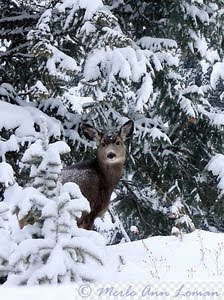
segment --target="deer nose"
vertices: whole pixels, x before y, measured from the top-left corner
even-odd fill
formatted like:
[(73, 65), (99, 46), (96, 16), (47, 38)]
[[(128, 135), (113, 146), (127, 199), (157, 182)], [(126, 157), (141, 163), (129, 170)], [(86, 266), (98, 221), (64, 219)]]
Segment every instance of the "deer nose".
[(109, 153), (108, 153), (107, 157), (110, 159), (114, 159), (112, 158), (116, 157), (116, 154), (111, 152)]

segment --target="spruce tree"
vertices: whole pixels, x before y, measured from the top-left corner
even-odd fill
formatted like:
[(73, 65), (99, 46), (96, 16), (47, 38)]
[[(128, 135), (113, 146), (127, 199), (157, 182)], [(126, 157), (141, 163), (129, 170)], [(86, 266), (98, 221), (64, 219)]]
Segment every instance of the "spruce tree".
[[(137, 226), (140, 233), (132, 238), (139, 238), (154, 234), (170, 234), (172, 228), (177, 220), (172, 211), (176, 203), (180, 203), (181, 213), (194, 223), (195, 227), (209, 229), (213, 226), (222, 231), (222, 217), (223, 201), (218, 191), (216, 179), (205, 168), (215, 153), (222, 153), (223, 137), (223, 86), (222, 82), (223, 50), (223, 1), (195, 1), (191, 0), (181, 1), (126, 1), (110, 0), (89, 2), (60, 0), (62, 1), (46, 1), (46, 7), (35, 1), (21, 1), (12, 7), (12, 2), (8, 1), (3, 4), (11, 9), (4, 9), (3, 28), (8, 41), (2, 35), (1, 44), (6, 48), (1, 53), (1, 76), (4, 82), (0, 89), (1, 101), (16, 105), (33, 116), (34, 138), (20, 140), (16, 133), (17, 149), (7, 155), (7, 162), (13, 165), (17, 179), (20, 168), (18, 162), (27, 146), (27, 141), (33, 142), (40, 126), (37, 116), (42, 112), (50, 117), (52, 127), (57, 124), (57, 134), (68, 142), (72, 150), (70, 155), (66, 156), (65, 163), (70, 164), (75, 157), (79, 160), (85, 158), (92, 149), (94, 145), (81, 138), (78, 133), (80, 123), (89, 119), (98, 127), (117, 127), (128, 118), (135, 120), (135, 136), (126, 149), (129, 151), (126, 173), (117, 191), (116, 205), (116, 211), (131, 237), (131, 226)], [(10, 40), (9, 32), (14, 33), (15, 25), (26, 31), (22, 38), (24, 48), (14, 47)], [(16, 130), (15, 125), (9, 133), (1, 126), (1, 135), (5, 143)], [(23, 74), (18, 74), (21, 65), (27, 66)], [(26, 15), (32, 16), (24, 23), (24, 10)], [(58, 138), (53, 131), (50, 138)], [(193, 227), (189, 225), (187, 231), (191, 231)], [(14, 18), (19, 15), (22, 21)]]
[(9, 218), (10, 211), (8, 206), (4, 203), (0, 203), (0, 245), (1, 243), (0, 250), (0, 283), (3, 283), (6, 279), (8, 275), (9, 271), (9, 258), (10, 254), (13, 249), (13, 243), (11, 235)]
[[(169, 138), (169, 143), (147, 143), (147, 135), (145, 135), (142, 149), (138, 144), (139, 151), (134, 178), (128, 188), (132, 194), (131, 198), (124, 196), (129, 205), (121, 200), (119, 206), (124, 218), (129, 214), (130, 224), (136, 222), (139, 227), (143, 226), (143, 235), (151, 232), (164, 233), (164, 228), (170, 230), (172, 222), (172, 208), (177, 201), (181, 201), (184, 211), (194, 222), (196, 227), (210, 229), (209, 223), (222, 231), (222, 217), (220, 213), (223, 209), (222, 198), (218, 197), (218, 192), (214, 178), (206, 172), (206, 166), (214, 153), (222, 153), (223, 138), (222, 119), (223, 121), (221, 80), (222, 74), (219, 67), (223, 58), (223, 36), (221, 32), (223, 27), (223, 18), (222, 1), (137, 1), (130, 1), (121, 3), (117, 1), (108, 1), (112, 11), (127, 34), (133, 34), (141, 48), (150, 50), (165, 61), (167, 58), (166, 49), (173, 48), (172, 52), (178, 60), (172, 71), (162, 64), (162, 68), (157, 72), (153, 84), (155, 101), (151, 110), (143, 112), (145, 116), (150, 114), (160, 120), (163, 129)], [(134, 144), (134, 152), (137, 153), (136, 144)]]
[(69, 151), (69, 147), (63, 142), (49, 143), (46, 122), (42, 120), (41, 138), (31, 145), (24, 154), (22, 161), (31, 167), (31, 176), (34, 180), (32, 185), (23, 189), (18, 196), (19, 200), (18, 204), (20, 225), (24, 234), (24, 239), (20, 241), (9, 259), (11, 271), (8, 277), (6, 284), (29, 285), (44, 284), (49, 283), (51, 284), (86, 281), (93, 281), (100, 276), (100, 271), (102, 272), (105, 258), (104, 245), (104, 240), (98, 233), (84, 230), (77, 227), (77, 219), (81, 217), (82, 212), (90, 212), (90, 207), (88, 201), (83, 196), (75, 183), (69, 183), (61, 184), (59, 177), (62, 167), (60, 155)]

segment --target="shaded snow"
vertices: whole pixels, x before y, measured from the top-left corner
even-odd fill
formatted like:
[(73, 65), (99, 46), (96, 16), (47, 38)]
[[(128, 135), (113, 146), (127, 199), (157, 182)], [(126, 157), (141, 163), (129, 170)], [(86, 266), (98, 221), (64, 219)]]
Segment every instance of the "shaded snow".
[(30, 92), (31, 91), (35, 93), (40, 95), (43, 94), (48, 95), (48, 91), (45, 85), (39, 80), (37, 80), (37, 82), (30, 88)]
[(186, 10), (186, 14), (192, 17), (195, 22), (197, 23), (197, 17), (202, 23), (206, 23), (208, 24), (210, 20), (209, 21), (209, 16), (207, 12), (205, 10), (201, 10), (194, 5), (191, 5), (187, 3), (183, 3), (183, 7), (184, 6)]
[(72, 9), (74, 7), (78, 9), (80, 7), (81, 9), (85, 9), (85, 13), (84, 18), (86, 20), (91, 19), (94, 13), (96, 13), (97, 10), (103, 6), (103, 4), (101, 0), (96, 0), (92, 1), (86, 0), (79, 1), (81, 0), (65, 0), (58, 4), (56, 6), (59, 12), (65, 12), (68, 8)]
[(183, 96), (182, 96), (179, 102), (181, 109), (183, 109), (184, 112), (188, 115), (192, 117), (193, 117), (197, 116), (195, 114), (194, 108), (191, 101), (187, 98)]
[(65, 92), (63, 96), (65, 100), (64, 101), (68, 102), (71, 107), (72, 110), (78, 112), (78, 113), (82, 113), (83, 111), (83, 107), (86, 105), (92, 105), (90, 104), (95, 102), (94, 101), (92, 97), (84, 97), (80, 96), (78, 92), (77, 93), (76, 88), (70, 88), (69, 90)]
[(154, 126), (151, 130), (150, 135), (152, 138), (154, 142), (156, 138), (157, 139), (163, 139), (165, 141), (169, 142), (171, 145), (171, 142), (167, 135), (165, 134), (157, 128), (155, 127)]
[(137, 92), (137, 94), (138, 98), (136, 107), (137, 106), (136, 110), (139, 111), (141, 111), (144, 105), (145, 104), (147, 103), (150, 98), (150, 97), (153, 93), (153, 82), (151, 76), (148, 75), (148, 74), (143, 78), (143, 82), (141, 86)]
[(224, 190), (224, 155), (220, 154), (216, 154), (209, 162), (207, 167), (209, 171), (212, 171), (213, 175), (218, 176), (218, 182), (219, 180), (218, 186), (223, 192)]
[(220, 79), (224, 80), (224, 62), (216, 62), (218, 63), (214, 64), (210, 79), (210, 82), (213, 89), (215, 89), (218, 81)]
[(0, 183), (3, 183), (7, 188), (10, 184), (11, 186), (14, 182), (14, 173), (12, 168), (11, 165), (5, 162), (1, 162), (3, 163), (0, 163)]
[[(49, 135), (54, 137), (60, 136), (60, 132), (61, 128), (60, 126), (60, 122), (54, 118), (48, 116), (36, 108), (29, 106), (22, 107), (15, 105), (2, 101), (0, 101), (0, 121), (1, 119), (0, 128), (1, 131), (3, 127), (7, 130), (15, 130), (15, 134), (17, 138), (23, 138), (30, 139), (34, 140), (36, 133), (34, 126), (35, 123), (40, 125), (40, 121), (41, 117), (45, 117), (47, 124), (48, 129), (49, 127)], [(13, 150), (16, 151), (15, 139), (11, 141), (10, 148), (14, 142)]]
[(15, 135), (11, 135), (9, 139), (4, 141), (0, 140), (0, 156), (3, 157), (4, 157), (7, 152), (12, 151), (19, 151), (19, 146)]
[(88, 81), (97, 79), (101, 77), (101, 71), (108, 74), (110, 81), (114, 80), (114, 76), (119, 75), (119, 77), (128, 81), (132, 79), (135, 82), (139, 81), (146, 72), (146, 67), (145, 58), (141, 50), (136, 51), (130, 47), (126, 47), (124, 48), (117, 48), (113, 50), (108, 48), (106, 50), (102, 49), (96, 49), (90, 53), (86, 61), (84, 72), (85, 79)]
[(224, 124), (224, 117), (223, 113), (214, 112), (210, 112), (204, 109), (205, 108), (201, 105), (198, 105), (198, 112), (207, 117), (211, 123), (213, 125), (218, 126), (216, 127), (223, 126)]
[(62, 77), (62, 79), (64, 75), (62, 74), (60, 74), (60, 70), (62, 71), (64, 70), (73, 72), (74, 71), (79, 71), (80, 69), (77, 65), (76, 61), (71, 57), (65, 54), (61, 51), (59, 50), (55, 47), (51, 45), (47, 45), (47, 49), (51, 52), (51, 56), (47, 61), (46, 66), (49, 72), (49, 74), (58, 77)]
[(7, 103), (3, 101), (0, 101), (0, 118), (1, 122), (0, 125), (0, 129), (5, 128), (6, 130), (10, 130), (15, 129), (15, 132), (16, 136), (22, 137), (27, 136), (35, 136), (34, 124), (33, 119), (28, 111), (21, 107)]
[(154, 52), (155, 51), (159, 51), (165, 48), (165, 49), (172, 48), (177, 48), (177, 44), (175, 40), (170, 39), (166, 39), (149, 37), (148, 36), (146, 37), (142, 37), (142, 38), (138, 40), (137, 44), (141, 46), (144, 49), (148, 49)]

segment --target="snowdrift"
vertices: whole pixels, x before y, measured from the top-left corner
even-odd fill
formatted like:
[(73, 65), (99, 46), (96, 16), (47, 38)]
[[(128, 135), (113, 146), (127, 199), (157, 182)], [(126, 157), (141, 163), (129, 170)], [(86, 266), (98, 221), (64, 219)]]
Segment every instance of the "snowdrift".
[[(183, 235), (182, 238), (171, 236), (161, 236), (153, 237), (143, 240), (122, 244), (107, 247), (108, 262), (107, 263), (107, 270), (101, 277), (100, 281), (95, 284), (95, 290), (94, 285), (85, 283), (70, 285), (36, 287), (1, 287), (1, 298), (7, 300), (16, 299), (26, 300), (30, 299), (34, 300), (43, 298), (51, 300), (72, 299), (81, 299), (91, 297), (97, 298), (102, 295), (102, 299), (110, 297), (119, 298), (115, 291), (123, 293), (123, 298), (128, 297), (130, 298), (139, 295), (139, 289), (143, 286), (139, 283), (144, 281), (145, 285), (142, 292), (150, 293), (143, 296), (158, 299), (164, 299), (162, 294), (146, 290), (150, 283), (158, 287), (169, 287), (169, 285), (175, 286), (175, 282), (179, 286), (175, 293), (184, 293), (184, 289), (189, 288), (193, 288), (196, 281), (199, 285), (200, 290), (200, 283), (207, 282), (205, 286), (209, 289), (209, 282), (213, 281), (216, 287), (222, 290), (222, 284), (224, 268), (224, 235), (221, 233), (214, 233), (198, 230), (192, 233)], [(185, 292), (189, 294), (179, 295), (182, 300), (184, 296), (192, 300), (195, 292)], [(213, 292), (201, 291), (199, 296), (202, 299), (210, 294), (204, 294)], [(221, 290), (215, 292), (214, 297), (222, 294)], [(179, 292), (179, 287), (184, 287)], [(110, 289), (105, 290), (109, 285)], [(91, 272), (96, 272), (93, 268)]]

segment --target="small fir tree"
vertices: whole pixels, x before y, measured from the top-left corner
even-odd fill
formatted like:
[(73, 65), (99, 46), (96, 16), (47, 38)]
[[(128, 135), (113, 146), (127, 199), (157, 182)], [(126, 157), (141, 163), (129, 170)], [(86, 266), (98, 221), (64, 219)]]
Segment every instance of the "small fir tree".
[(3, 283), (6, 279), (8, 275), (9, 271), (9, 258), (10, 254), (12, 251), (13, 244), (11, 235), (10, 224), (10, 216), (9, 218), (10, 211), (9, 207), (4, 202), (0, 203), (0, 254), (0, 283)]
[[(18, 196), (19, 200), (18, 205), (19, 211), (18, 218), (23, 221), (23, 228), (22, 230), (27, 238), (22, 240), (10, 257), (10, 265), (13, 272), (10, 273), (6, 284), (28, 285), (50, 283), (66, 283), (74, 281), (78, 282), (82, 280), (93, 281), (98, 277), (103, 269), (104, 261), (104, 240), (98, 233), (81, 229), (77, 227), (77, 219), (80, 218), (82, 213), (90, 211), (90, 207), (88, 202), (81, 193), (78, 186), (74, 183), (69, 183), (61, 184), (59, 178), (60, 172), (62, 167), (60, 155), (69, 151), (69, 147), (63, 142), (49, 143), (46, 124), (43, 120), (41, 131), (42, 137), (29, 147), (25, 153), (22, 160), (31, 167), (31, 177), (34, 179), (32, 187), (24, 188)], [(98, 263), (99, 269), (96, 268)]]

